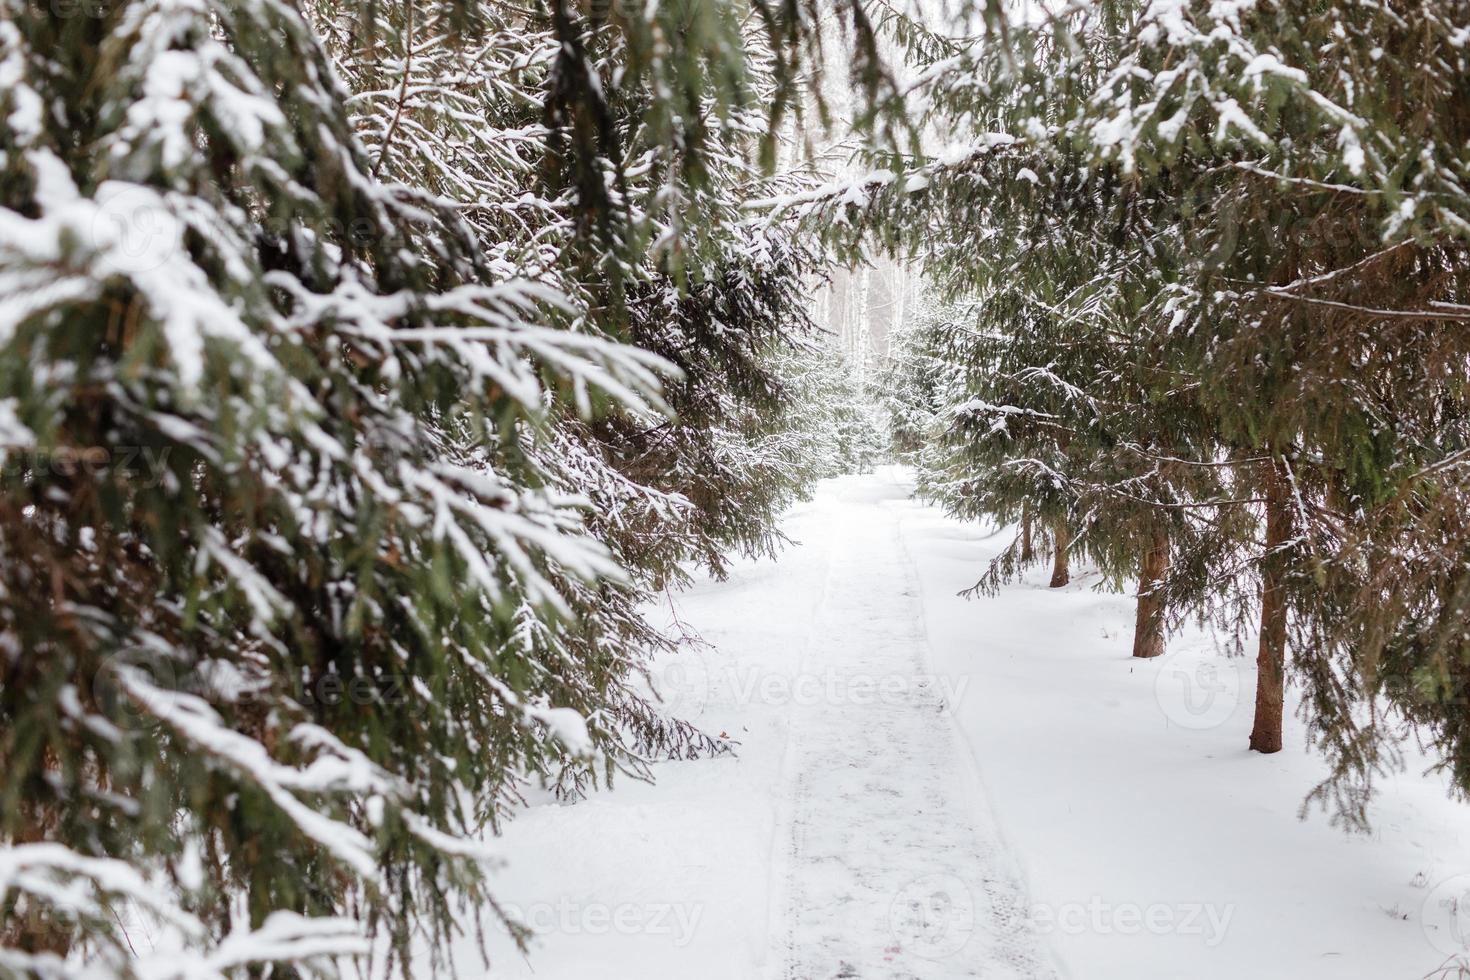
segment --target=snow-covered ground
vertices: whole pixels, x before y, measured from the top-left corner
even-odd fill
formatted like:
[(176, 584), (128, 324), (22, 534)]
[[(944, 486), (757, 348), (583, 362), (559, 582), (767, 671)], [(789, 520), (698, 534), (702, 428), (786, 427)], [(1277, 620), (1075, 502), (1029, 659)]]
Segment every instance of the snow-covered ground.
[(814, 502), (791, 511), (785, 529), (799, 542), (776, 562), (740, 563), (726, 583), (705, 582), (652, 615), (693, 628), (709, 643), (660, 665), (658, 676), (676, 711), (741, 741), (739, 757), (659, 765), (657, 786), (626, 783), (574, 806), (536, 805), (511, 824), (502, 845), (510, 863), (496, 891), (539, 934), (528, 961), (503, 942), (495, 947), (491, 975), (612, 980), (828, 980), (832, 978), (1021, 978), (1250, 980), (1414, 980), (1440, 968), (1470, 935), (1470, 809), (1446, 799), (1442, 781), (1411, 772), (1382, 784), (1371, 836), (1347, 836), (1298, 806), (1324, 770), (1292, 726), (1286, 751), (1269, 758), (1247, 752), (1252, 665), (1220, 655), (1206, 636), (1179, 636), (1160, 662), (1130, 659), (1132, 600), (1094, 591), (1095, 577), (1081, 573), (1066, 590), (1048, 590), (1039, 573), (984, 600), (957, 598), (1008, 539), (914, 502), (900, 470), (827, 482)]

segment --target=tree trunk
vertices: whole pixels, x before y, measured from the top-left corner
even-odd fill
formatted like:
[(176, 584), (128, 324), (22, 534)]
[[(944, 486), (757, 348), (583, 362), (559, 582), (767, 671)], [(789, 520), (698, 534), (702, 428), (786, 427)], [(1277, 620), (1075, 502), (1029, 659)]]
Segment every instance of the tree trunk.
[(1155, 529), (1140, 565), (1135, 632), (1132, 656), (1143, 658), (1159, 657), (1164, 651), (1164, 601), (1162, 590), (1167, 573), (1169, 560), (1169, 542), (1167, 534), (1163, 529)]
[(1070, 580), (1068, 564), (1067, 550), (1070, 543), (1070, 535), (1065, 522), (1058, 522), (1054, 528), (1054, 564), (1050, 584), (1050, 588), (1059, 588), (1068, 584)]
[(1023, 504), (1021, 527), (1021, 543), (1020, 562), (1023, 566), (1028, 565), (1035, 560), (1033, 538), (1033, 522), (1029, 505)]
[(1273, 459), (1266, 487), (1266, 559), (1264, 563), (1257, 683), (1254, 723), (1249, 742), (1250, 749), (1269, 754), (1282, 749), (1283, 687), (1287, 625), (1287, 610), (1282, 592), (1283, 578), (1282, 559), (1273, 553), (1288, 540), (1290, 532), (1290, 503), (1285, 482)]

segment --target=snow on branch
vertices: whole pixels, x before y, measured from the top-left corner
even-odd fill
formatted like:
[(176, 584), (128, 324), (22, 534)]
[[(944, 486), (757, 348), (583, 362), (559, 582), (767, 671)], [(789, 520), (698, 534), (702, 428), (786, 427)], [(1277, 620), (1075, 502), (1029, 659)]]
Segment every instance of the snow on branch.
[(839, 218), (849, 208), (866, 209), (881, 190), (896, 189), (906, 194), (924, 190), (935, 179), (947, 171), (964, 169), (1000, 150), (1019, 145), (1022, 141), (1007, 133), (985, 133), (967, 145), (953, 147), (941, 153), (932, 161), (898, 175), (884, 168), (856, 178), (833, 182), (784, 195), (749, 200), (742, 205), (744, 211), (765, 213), (770, 220), (787, 215), (802, 219), (826, 210), (837, 210)]
[(40, 926), (66, 932), (82, 926), (98, 947), (91, 956), (33, 952), (0, 946), (0, 971), (43, 978), (90, 980), (224, 980), (240, 967), (285, 962), (312, 973), (335, 974), (335, 960), (367, 955), (371, 948), (360, 924), (344, 917), (308, 917), (285, 911), (274, 912), (255, 930), (240, 921), (214, 946), (209, 943), (210, 930), (198, 916), (181, 905), (172, 883), (148, 879), (136, 866), (119, 859), (84, 855), (55, 842), (0, 846), (0, 903), (29, 921), (34, 932)]

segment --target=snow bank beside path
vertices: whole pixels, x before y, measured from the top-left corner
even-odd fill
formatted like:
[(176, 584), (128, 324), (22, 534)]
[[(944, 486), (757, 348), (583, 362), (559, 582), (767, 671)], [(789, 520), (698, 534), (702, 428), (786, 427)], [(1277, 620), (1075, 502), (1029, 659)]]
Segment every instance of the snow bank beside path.
[(1285, 751), (1267, 758), (1247, 751), (1254, 687), (1254, 662), (1222, 656), (1208, 637), (1195, 633), (1172, 639), (1167, 656), (1152, 662), (1130, 657), (1134, 608), (1130, 597), (1092, 591), (1097, 576), (1080, 574), (1066, 590), (1049, 590), (1041, 569), (992, 598), (959, 599), (1011, 535), (953, 521), (914, 501), (904, 501), (903, 538), (920, 577), (930, 643), (938, 669), (965, 690), (956, 709), (994, 810), (1027, 877), (1036, 916), (1067, 974), (1080, 980), (1179, 978), (1198, 980), (1414, 980), (1439, 969), (1470, 935), (1470, 851), (1470, 808), (1447, 799), (1443, 780), (1419, 775), (1428, 764), (1414, 754), (1407, 773), (1381, 783), (1370, 836), (1346, 836), (1317, 811), (1297, 819), (1302, 800), (1326, 774), (1323, 761), (1307, 751), (1301, 723), (1288, 718)]

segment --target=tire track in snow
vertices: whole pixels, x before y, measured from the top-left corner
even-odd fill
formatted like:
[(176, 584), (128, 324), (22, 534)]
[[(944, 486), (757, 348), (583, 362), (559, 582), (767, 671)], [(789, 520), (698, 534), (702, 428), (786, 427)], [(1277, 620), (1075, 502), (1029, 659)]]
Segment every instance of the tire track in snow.
[(874, 479), (850, 487), (831, 535), (828, 571), (792, 694), (788, 747), (784, 764), (786, 801), (777, 830), (778, 857), (772, 896), (772, 977), (781, 980), (946, 980), (983, 977), (987, 980), (1049, 980), (1054, 976), (1027, 925), (1025, 900), (979, 792), (972, 764), (945, 706), (951, 694), (931, 670), (917, 580), (901, 538), (898, 515), (882, 503), (903, 493)]

